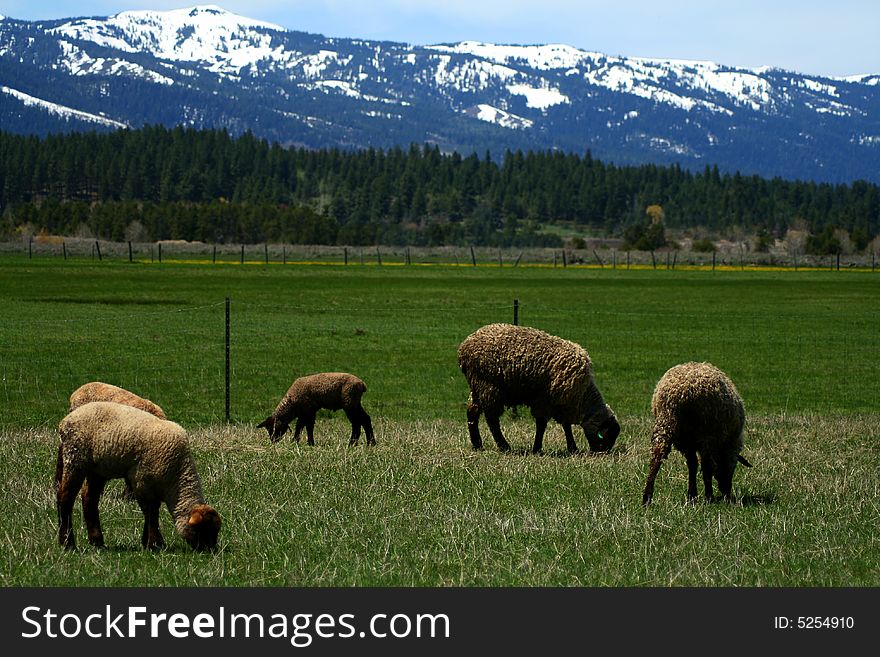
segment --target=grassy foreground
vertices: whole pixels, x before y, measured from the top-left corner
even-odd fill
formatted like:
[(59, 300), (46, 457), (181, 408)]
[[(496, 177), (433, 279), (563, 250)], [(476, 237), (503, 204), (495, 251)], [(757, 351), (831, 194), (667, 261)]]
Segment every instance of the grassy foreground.
[(526, 454), (532, 427), (524, 419), (507, 423), (515, 453), (473, 452), (467, 445), (462, 422), (377, 422), (378, 446), (348, 449), (346, 424), (335, 419), (319, 423), (314, 449), (284, 441), (273, 447), (254, 429), (222, 426), (195, 430), (194, 443), (208, 497), (224, 517), (220, 551), (211, 555), (193, 553), (175, 534), (169, 515), (163, 511), (162, 529), (170, 548), (154, 555), (140, 550), (141, 515), (136, 504), (122, 500), (120, 483), (109, 486), (101, 507), (108, 550), (96, 551), (87, 546), (81, 517), (75, 516), (79, 549), (70, 555), (59, 548), (50, 479), (56, 436), (44, 429), (1, 434), (0, 466), (8, 479), (0, 497), (4, 509), (0, 548), (2, 585), (201, 586), (205, 585), (346, 586), (876, 586), (880, 580), (880, 545), (877, 538), (880, 416), (830, 417), (796, 415), (752, 417), (747, 444), (754, 469), (738, 468), (733, 485), (738, 504), (685, 504), (686, 467), (682, 456), (674, 453), (661, 470), (654, 504), (643, 509), (640, 494), (647, 466), (647, 420), (630, 422), (622, 444), (610, 456), (565, 456), (561, 431), (553, 430), (544, 456)]
[[(880, 438), (878, 332), (880, 279), (866, 273), (769, 273), (427, 268), (45, 264), (0, 259), (0, 428), (0, 585), (200, 586), (204, 585), (559, 586), (601, 585), (877, 586), (880, 581), (880, 543), (877, 538)], [(170, 548), (155, 554), (140, 551), (141, 511), (121, 499), (119, 482), (109, 486), (101, 507), (108, 550), (89, 549), (76, 505), (77, 552), (66, 555), (57, 545), (52, 482), (58, 423), (72, 389), (93, 378), (111, 381), (153, 399), (189, 430), (209, 501), (225, 520), (217, 554), (193, 554), (175, 534), (166, 511), (161, 524)], [(567, 457), (560, 428), (550, 425), (543, 456), (528, 455), (532, 426), (527, 411), (502, 419), (514, 452), (499, 455), (485, 430), (486, 452), (474, 453), (468, 445), (463, 417), (467, 390), (454, 356), (458, 342), (481, 324), (512, 319), (512, 299), (520, 301), (520, 321), (583, 343), (593, 356), (599, 387), (620, 417), (624, 432), (611, 455)], [(659, 376), (673, 364), (691, 359), (712, 361), (731, 375), (747, 403), (746, 455), (755, 468), (738, 468), (733, 482), (737, 504), (685, 505), (686, 467), (677, 453), (661, 469), (654, 504), (644, 510), (640, 495), (647, 467), (650, 393)], [(348, 449), (345, 418), (325, 414), (318, 419), (315, 448), (284, 441), (274, 446), (252, 426), (269, 412), (296, 375), (332, 368), (354, 371), (368, 382), (364, 405), (374, 418), (379, 446)], [(232, 424), (224, 425), (224, 303), (232, 297)]]

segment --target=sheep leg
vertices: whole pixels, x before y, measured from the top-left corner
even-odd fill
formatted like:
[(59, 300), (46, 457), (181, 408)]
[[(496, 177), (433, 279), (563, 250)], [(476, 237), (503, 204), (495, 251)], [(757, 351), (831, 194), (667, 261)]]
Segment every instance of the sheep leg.
[(715, 476), (718, 482), (719, 491), (725, 501), (730, 503), (732, 492), (732, 480), (734, 471), (737, 463), (733, 461), (724, 468), (718, 468)]
[(132, 485), (127, 476), (124, 480), (124, 484), (123, 499), (130, 502), (136, 500), (133, 490)]
[(486, 412), (486, 421), (489, 427), (491, 433), (500, 451), (505, 452), (511, 449), (502, 432), (500, 425), (500, 416), (492, 414)]
[(349, 443), (349, 446), (354, 446), (358, 444), (361, 431), (361, 420), (359, 411), (356, 409), (350, 412), (346, 411), (347, 416), (352, 425), (352, 431)]
[(76, 472), (63, 471), (62, 473), (57, 488), (57, 509), (59, 520), (59, 544), (70, 550), (75, 549), (75, 539), (72, 529), (72, 512), (76, 496), (83, 484), (86, 475)]
[(542, 450), (543, 438), (548, 422), (547, 418), (539, 417), (535, 417), (536, 429), (535, 438), (533, 448), (533, 453), (538, 455)]
[(142, 547), (153, 550), (163, 548), (165, 544), (159, 528), (159, 514), (161, 501), (140, 501), (140, 506), (144, 516), (144, 523), (142, 535)]
[(479, 418), (481, 414), (481, 407), (470, 397), (467, 407), (467, 423), (469, 435), (473, 448), (478, 450), (483, 448), (479, 427)]
[(315, 419), (315, 415), (312, 415), (306, 418), (305, 423), (307, 434), (307, 443), (310, 447), (314, 445), (314, 438), (313, 438)]
[(707, 501), (711, 502), (713, 498), (713, 483), (712, 485), (713, 470), (712, 459), (707, 455), (701, 455), (701, 466), (705, 497)]
[(361, 410), (361, 420), (367, 439), (367, 445), (375, 445), (376, 443), (373, 429), (370, 416), (366, 412), (362, 407)]
[(83, 516), (87, 530), (89, 543), (93, 546), (100, 548), (105, 546), (104, 539), (100, 523), (98, 508), (100, 498), (106, 485), (106, 479), (97, 475), (92, 474), (87, 476), (85, 484), (82, 489), (81, 500), (82, 498)]
[(298, 443), (300, 439), (300, 435), (303, 428), (305, 424), (302, 418), (297, 418), (297, 420), (294, 431), (293, 440)]
[(572, 432), (572, 428), (570, 424), (563, 424), (563, 429), (565, 434), (567, 445), (568, 452), (572, 454), (578, 453), (578, 449)]
[(54, 489), (57, 495), (60, 486), (64, 471), (63, 462), (62, 448), (60, 444), (57, 452), (56, 467), (54, 485)]
[(698, 458), (695, 450), (692, 449), (685, 452), (684, 453), (687, 462), (688, 470), (688, 501), (691, 502), (695, 501), (697, 497), (697, 489), (696, 478), (698, 466)]

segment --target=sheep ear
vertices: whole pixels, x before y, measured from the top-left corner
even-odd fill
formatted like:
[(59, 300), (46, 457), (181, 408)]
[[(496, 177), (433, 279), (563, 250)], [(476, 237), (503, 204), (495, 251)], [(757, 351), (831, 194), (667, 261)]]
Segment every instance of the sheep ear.
[(265, 420), (256, 426), (256, 428), (265, 428), (270, 429), (272, 424), (274, 424), (273, 421), (273, 416), (268, 416)]
[(200, 524), (202, 522), (203, 518), (201, 513), (197, 511), (193, 511), (190, 516), (188, 520), (188, 525), (192, 526)]

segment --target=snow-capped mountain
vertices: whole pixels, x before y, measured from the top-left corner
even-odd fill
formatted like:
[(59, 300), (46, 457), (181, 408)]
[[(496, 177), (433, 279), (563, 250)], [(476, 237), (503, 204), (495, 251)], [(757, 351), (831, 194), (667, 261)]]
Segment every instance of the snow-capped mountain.
[(358, 147), (434, 142), (446, 150), (502, 154), (505, 149), (555, 149), (592, 155), (619, 163), (658, 162), (697, 168), (717, 164), (724, 170), (831, 181), (880, 180), (880, 75), (870, 74), (831, 79), (772, 68), (746, 69), (709, 62), (617, 57), (560, 44), (524, 46), (467, 42), (426, 46), (321, 37), (238, 16), (214, 5), (167, 11), (129, 11), (105, 18), (79, 18), (34, 23), (0, 18), (0, 126), (4, 130), (41, 133), (75, 129), (109, 129), (155, 123), (247, 131), (288, 145)]

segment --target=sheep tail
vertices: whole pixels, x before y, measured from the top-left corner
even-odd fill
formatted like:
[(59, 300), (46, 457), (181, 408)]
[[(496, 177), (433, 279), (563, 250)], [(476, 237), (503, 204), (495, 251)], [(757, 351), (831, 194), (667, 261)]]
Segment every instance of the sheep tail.
[(643, 492), (643, 504), (646, 505), (651, 502), (653, 495), (655, 480), (664, 459), (668, 458), (671, 448), (671, 443), (666, 440), (654, 440), (652, 446), (652, 456), (649, 468), (649, 472)]
[(741, 464), (746, 467), (753, 467), (751, 463), (749, 463), (741, 454), (737, 454), (737, 461)]

